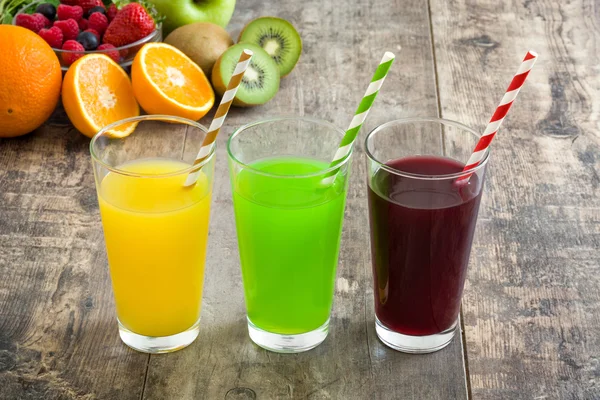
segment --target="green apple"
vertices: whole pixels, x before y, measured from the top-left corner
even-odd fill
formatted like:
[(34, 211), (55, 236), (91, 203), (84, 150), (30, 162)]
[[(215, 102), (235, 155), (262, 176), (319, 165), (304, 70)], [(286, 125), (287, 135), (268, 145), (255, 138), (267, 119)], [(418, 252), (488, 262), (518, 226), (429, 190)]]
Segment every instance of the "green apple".
[(166, 18), (163, 24), (163, 33), (165, 36), (175, 29), (181, 26), (196, 22), (210, 22), (225, 28), (231, 19), (235, 6), (237, 0), (149, 0), (150, 3), (154, 4), (158, 12), (162, 14)]

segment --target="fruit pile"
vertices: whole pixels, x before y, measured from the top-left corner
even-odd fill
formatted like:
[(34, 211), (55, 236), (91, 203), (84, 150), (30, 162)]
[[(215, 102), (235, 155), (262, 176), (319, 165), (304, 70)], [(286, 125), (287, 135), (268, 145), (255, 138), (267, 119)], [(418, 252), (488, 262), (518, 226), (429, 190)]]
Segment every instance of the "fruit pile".
[(274, 17), (260, 17), (248, 23), (241, 32), (237, 44), (233, 45), (233, 40), (223, 28), (211, 23), (201, 22), (186, 25), (175, 29), (164, 41), (179, 49), (200, 66), (206, 75), (210, 77), (215, 91), (220, 95), (224, 93), (240, 56), (244, 49), (252, 50), (254, 54), (233, 102), (237, 106), (246, 107), (264, 104), (273, 98), (279, 89), (281, 77), (288, 75), (298, 62), (302, 49), (302, 42), (299, 34), (292, 24), (283, 19)]
[(153, 17), (142, 4), (133, 2), (118, 8), (114, 3), (106, 7), (102, 0), (61, 0), (61, 4), (56, 7), (50, 3), (42, 3), (37, 6), (33, 14), (17, 14), (14, 24), (28, 29), (36, 33), (54, 49), (66, 51), (61, 54), (63, 65), (68, 66), (83, 56), (83, 51), (102, 51), (116, 62), (120, 62), (123, 57), (127, 56), (127, 52), (118, 48), (138, 41), (153, 33), (156, 28), (156, 23)]
[[(21, 12), (14, 17), (14, 26), (0, 24), (0, 54), (7, 54), (0, 59), (0, 87), (10, 87), (10, 96), (0, 96), (0, 136), (17, 136), (27, 133), (41, 125), (56, 106), (60, 91), (64, 108), (73, 125), (84, 135), (91, 137), (104, 127), (121, 119), (136, 116), (143, 112), (150, 114), (165, 114), (198, 120), (207, 114), (215, 103), (215, 93), (223, 96), (243, 49), (252, 50), (253, 56), (232, 104), (244, 107), (264, 104), (273, 98), (280, 88), (280, 80), (295, 68), (302, 51), (302, 41), (295, 27), (286, 20), (274, 17), (262, 17), (249, 22), (242, 31), (236, 45), (225, 28), (236, 0), (226, 0), (230, 6), (223, 7), (220, 17), (198, 14), (193, 17), (200, 20), (190, 23), (177, 21), (167, 3), (160, 0), (43, 0), (26, 8), (30, 14)], [(41, 91), (28, 84), (26, 77), (42, 75), (32, 67), (38, 64), (50, 68), (70, 66), (61, 84), (60, 73)], [(165, 25), (174, 29), (162, 43), (133, 44), (159, 31), (163, 21), (156, 11), (160, 4), (165, 10)], [(130, 134), (135, 127), (128, 129), (110, 134), (120, 137)], [(3, 4), (0, 0), (0, 20), (7, 21), (7, 15), (2, 14)], [(131, 60), (130, 78), (121, 65), (128, 65)]]

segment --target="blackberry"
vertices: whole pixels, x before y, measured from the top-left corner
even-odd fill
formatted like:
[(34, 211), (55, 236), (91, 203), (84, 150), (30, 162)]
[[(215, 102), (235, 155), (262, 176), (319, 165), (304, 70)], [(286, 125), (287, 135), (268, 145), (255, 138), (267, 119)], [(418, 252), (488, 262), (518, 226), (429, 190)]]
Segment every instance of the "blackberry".
[(99, 45), (100, 44), (98, 38), (91, 32), (81, 32), (77, 37), (77, 42), (78, 42), (83, 46), (85, 50), (89, 51), (90, 50), (96, 50)]
[(87, 14), (88, 18), (94, 13), (97, 12), (99, 12), (105, 15), (106, 15), (106, 11), (104, 7), (100, 6), (95, 6), (89, 10)]
[(35, 12), (43, 15), (49, 20), (53, 22), (56, 16), (56, 7), (52, 4), (48, 3), (44, 3), (37, 6)]

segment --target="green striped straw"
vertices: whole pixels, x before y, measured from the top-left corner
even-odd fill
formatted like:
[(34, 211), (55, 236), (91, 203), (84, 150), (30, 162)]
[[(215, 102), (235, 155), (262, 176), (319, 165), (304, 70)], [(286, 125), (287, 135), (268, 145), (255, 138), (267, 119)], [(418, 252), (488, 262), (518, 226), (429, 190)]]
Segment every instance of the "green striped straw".
[[(340, 144), (329, 167), (331, 168), (342, 163), (345, 158), (349, 155), (355, 140), (367, 116), (395, 58), (394, 54), (390, 52), (386, 52), (378, 66), (370, 83)], [(329, 185), (334, 181), (339, 169), (335, 169), (328, 173), (327, 177), (323, 179), (322, 184)]]

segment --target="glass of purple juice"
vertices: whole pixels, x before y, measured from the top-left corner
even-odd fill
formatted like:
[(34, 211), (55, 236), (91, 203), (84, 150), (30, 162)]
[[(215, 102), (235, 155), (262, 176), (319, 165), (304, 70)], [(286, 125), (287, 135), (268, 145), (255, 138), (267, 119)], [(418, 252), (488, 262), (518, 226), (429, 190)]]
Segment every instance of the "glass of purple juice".
[(479, 165), (467, 171), (463, 169), (479, 138), (475, 131), (457, 122), (435, 118), (411, 118), (388, 122), (370, 132), (365, 143), (367, 157), (371, 245), (377, 335), (384, 344), (396, 350), (411, 353), (427, 353), (439, 350), (447, 346), (455, 335), (462, 295), (489, 154), (485, 156)]

